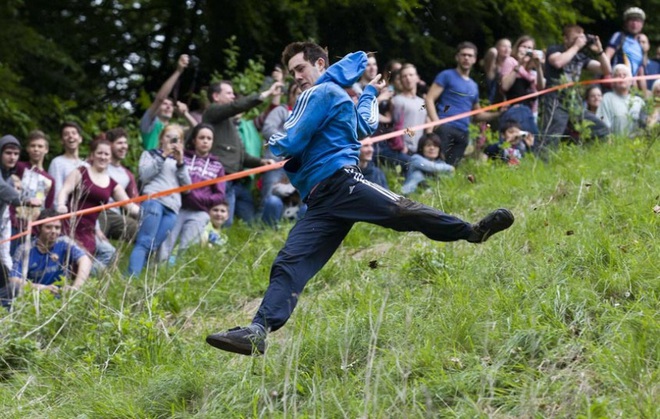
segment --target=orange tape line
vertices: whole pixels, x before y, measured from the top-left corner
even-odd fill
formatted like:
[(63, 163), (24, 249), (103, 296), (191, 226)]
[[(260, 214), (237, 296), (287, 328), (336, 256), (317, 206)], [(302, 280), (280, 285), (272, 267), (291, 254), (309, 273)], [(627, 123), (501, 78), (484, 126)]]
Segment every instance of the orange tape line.
[[(286, 161), (282, 161), (271, 164), (245, 170), (221, 177), (162, 191), (147, 195), (142, 195), (137, 197), (64, 214), (58, 216), (32, 222), (29, 229), (0, 242), (0, 244), (17, 239), (30, 234), (31, 227), (55, 221), (102, 211), (112, 208), (126, 205), (130, 203), (135, 203), (176, 193), (184, 192), (222, 182), (230, 181), (265, 172), (283, 167)], [(660, 75), (649, 75), (645, 76), (637, 76), (624, 79), (620, 78), (598, 79), (567, 83), (542, 90), (513, 99), (490, 105), (474, 110), (435, 121), (373, 137), (369, 137), (361, 141), (362, 144), (373, 143), (396, 137), (411, 131), (416, 131), (440, 125), (460, 119), (520, 102), (552, 92), (577, 85), (600, 84), (614, 83), (623, 80), (651, 80), (660, 78)]]

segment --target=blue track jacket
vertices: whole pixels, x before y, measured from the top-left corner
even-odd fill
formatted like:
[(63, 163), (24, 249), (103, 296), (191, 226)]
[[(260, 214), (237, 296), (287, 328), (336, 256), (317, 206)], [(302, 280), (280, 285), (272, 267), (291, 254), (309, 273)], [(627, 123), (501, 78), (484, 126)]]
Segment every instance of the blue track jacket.
[(364, 90), (356, 106), (344, 89), (351, 86), (360, 78), (366, 67), (367, 55), (363, 52), (356, 52), (347, 55), (339, 61), (331, 66), (320, 76), (315, 85), (300, 95), (291, 114), (284, 125), (286, 132), (274, 134), (269, 140), (269, 145), (274, 155), (290, 158), (284, 168), (292, 184), (296, 187), (303, 198), (307, 197), (314, 185), (327, 178), (345, 165), (358, 165), (360, 145), (359, 139), (372, 134), (378, 126), (378, 106), (376, 98), (377, 89), (369, 85)]

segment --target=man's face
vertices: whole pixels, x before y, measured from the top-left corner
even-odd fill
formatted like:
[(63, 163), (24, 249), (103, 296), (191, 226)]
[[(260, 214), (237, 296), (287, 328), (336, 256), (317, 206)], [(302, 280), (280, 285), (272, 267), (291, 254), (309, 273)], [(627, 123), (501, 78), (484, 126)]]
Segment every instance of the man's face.
[(372, 143), (368, 143), (361, 146), (360, 151), (359, 160), (362, 162), (368, 162), (372, 161), (373, 157), (374, 149)]
[(644, 34), (638, 34), (637, 39), (642, 48), (642, 49), (645, 54), (649, 52), (650, 48), (650, 43), (648, 37)]
[(460, 68), (464, 71), (469, 71), (476, 61), (476, 56), (475, 51), (471, 48), (464, 48), (459, 51), (456, 55), (456, 60)]
[(17, 147), (12, 145), (8, 145), (2, 150), (1, 159), (2, 166), (6, 169), (11, 169), (15, 167), (18, 161), (20, 153), (20, 149)]
[(288, 63), (289, 72), (293, 75), (295, 81), (303, 92), (308, 89), (314, 86), (317, 80), (325, 70), (324, 66), (325, 64), (324, 60), (320, 58), (313, 64), (305, 60), (302, 51), (291, 58)]
[(581, 30), (571, 30), (564, 36), (564, 40), (565, 46), (569, 47), (573, 45), (580, 36), (584, 36), (584, 32)]
[(634, 17), (627, 19), (624, 24), (624, 26), (627, 32), (633, 35), (636, 35), (640, 33), (643, 29), (644, 24), (644, 20), (638, 17)]
[(47, 223), (41, 225), (39, 232), (39, 239), (42, 243), (48, 247), (52, 246), (55, 242), (61, 235), (61, 221), (58, 220)]
[[(618, 94), (623, 95), (627, 94), (629, 92), (632, 82), (631, 80), (623, 80), (619, 82), (614, 82), (612, 85), (613, 90)], [(623, 79), (631, 76), (622, 70), (617, 70), (613, 72), (612, 78), (619, 78)]]
[(600, 106), (600, 104), (602, 101), (602, 92), (599, 88), (595, 88), (591, 90), (590, 90), (589, 94), (587, 98), (587, 103), (591, 108), (596, 109)]
[(43, 163), (43, 160), (49, 150), (48, 143), (43, 139), (36, 139), (31, 141), (27, 148), (27, 152), (29, 156), (30, 162), (34, 164), (39, 164)]
[(414, 67), (407, 67), (399, 73), (399, 77), (401, 85), (403, 91), (408, 92), (412, 91), (417, 85), (419, 81), (419, 77), (417, 71)]
[(65, 150), (70, 151), (76, 151), (79, 147), (82, 141), (82, 138), (79, 133), (77, 129), (73, 127), (65, 127), (62, 131), (61, 135), (63, 143)]
[(126, 156), (128, 151), (128, 141), (126, 137), (120, 137), (115, 140), (112, 144), (111, 150), (112, 152), (112, 159), (115, 161), (119, 161), (123, 160)]
[(656, 53), (656, 59), (660, 59), (660, 45), (658, 48), (657, 46)]
[(164, 120), (168, 120), (172, 118), (173, 113), (174, 109), (174, 105), (172, 100), (168, 98), (163, 100), (159, 108), (158, 116), (162, 119)]
[(378, 67), (377, 62), (375, 57), (368, 57), (367, 65), (364, 74), (367, 78), (368, 80), (372, 80), (378, 73)]
[(222, 105), (232, 103), (235, 99), (235, 95), (232, 86), (228, 84), (222, 83), (220, 86), (220, 91), (214, 94), (215, 103)]

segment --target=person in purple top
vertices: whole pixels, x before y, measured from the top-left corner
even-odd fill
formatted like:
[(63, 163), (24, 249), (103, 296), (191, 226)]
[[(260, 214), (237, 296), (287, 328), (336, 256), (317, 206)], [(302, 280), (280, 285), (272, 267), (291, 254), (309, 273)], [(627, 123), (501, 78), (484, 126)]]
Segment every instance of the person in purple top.
[[(458, 45), (456, 54), (457, 68), (445, 70), (437, 75), (429, 89), (426, 98), (426, 109), (432, 122), (480, 108), (479, 101), (479, 92), (477, 84), (470, 77), (470, 72), (476, 61), (477, 53), (477, 48), (472, 42), (463, 42)], [(469, 141), (469, 126), (470, 118), (466, 117), (440, 125), (435, 130), (442, 142), (442, 150), (444, 150), (446, 163), (456, 167), (463, 156)], [(476, 121), (489, 121), (499, 116), (499, 112), (486, 112), (473, 116)]]

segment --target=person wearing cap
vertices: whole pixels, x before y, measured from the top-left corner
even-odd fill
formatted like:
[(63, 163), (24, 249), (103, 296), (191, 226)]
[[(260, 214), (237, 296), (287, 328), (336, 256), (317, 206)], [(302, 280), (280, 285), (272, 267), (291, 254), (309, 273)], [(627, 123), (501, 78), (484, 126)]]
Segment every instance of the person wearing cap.
[[(9, 216), (9, 205), (18, 206), (23, 205), (40, 206), (42, 201), (35, 198), (31, 198), (24, 202), (21, 202), (20, 195), (14, 183), (17, 178), (15, 174), (16, 163), (18, 162), (21, 146), (19, 141), (13, 135), (6, 135), (0, 138), (0, 213), (1, 217), (0, 228), (0, 241), (8, 240), (11, 236), (11, 224)], [(7, 241), (0, 245), (0, 288), (4, 287), (7, 280), (7, 270), (12, 269), (12, 263), (10, 253), (10, 243)]]
[[(622, 30), (612, 35), (606, 48), (605, 53), (610, 61), (612, 67), (618, 64), (626, 64), (630, 69), (632, 75), (640, 76), (644, 74), (642, 66), (644, 57), (644, 53), (642, 47), (637, 38), (643, 29), (646, 17), (645, 13), (641, 8), (635, 7), (630, 7), (624, 11), (623, 16), (624, 25)], [(646, 92), (646, 83), (640, 82), (640, 88)]]

